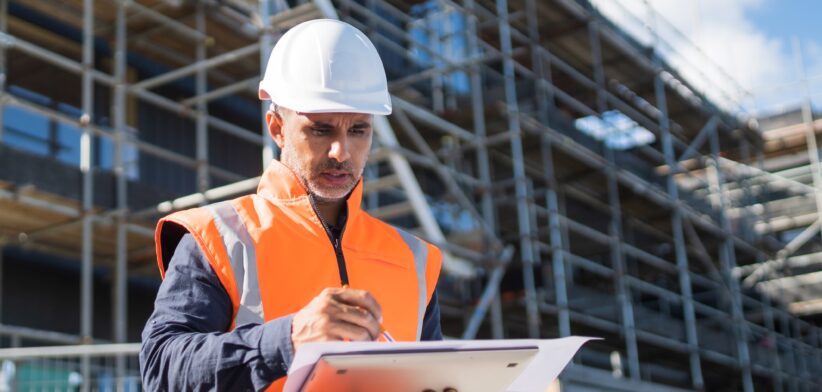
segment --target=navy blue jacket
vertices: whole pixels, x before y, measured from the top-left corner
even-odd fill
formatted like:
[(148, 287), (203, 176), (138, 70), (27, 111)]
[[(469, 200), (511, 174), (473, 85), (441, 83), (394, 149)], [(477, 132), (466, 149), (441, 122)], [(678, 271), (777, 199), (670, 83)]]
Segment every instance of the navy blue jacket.
[[(232, 304), (229, 296), (191, 235), (185, 233), (175, 250), (156, 298), (154, 310), (142, 332), (142, 345), (139, 359), (144, 389), (151, 391), (227, 390), (263, 390), (274, 380), (286, 375), (293, 357), (291, 338), (291, 315), (275, 319), (260, 325), (246, 324), (226, 333), (232, 321)], [(436, 290), (425, 312), (421, 340), (442, 340)]]

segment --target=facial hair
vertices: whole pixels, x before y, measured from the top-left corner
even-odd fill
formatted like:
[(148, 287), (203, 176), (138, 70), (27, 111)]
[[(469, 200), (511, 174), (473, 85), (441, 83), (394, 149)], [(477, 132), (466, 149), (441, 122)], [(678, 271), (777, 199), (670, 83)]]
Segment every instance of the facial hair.
[[(315, 168), (310, 167), (310, 162), (306, 162), (297, 158), (298, 154), (292, 148), (290, 143), (285, 143), (280, 156), (280, 161), (295, 173), (307, 191), (314, 196), (317, 202), (324, 203), (334, 202), (347, 197), (356, 185), (362, 173), (362, 169), (357, 173), (353, 173), (355, 169), (350, 161), (341, 162), (331, 159), (327, 159), (320, 164)], [(350, 184), (339, 187), (333, 187), (329, 190), (340, 190), (339, 197), (327, 197), (320, 193), (329, 188), (321, 189), (317, 189), (312, 183), (318, 179), (313, 176), (326, 170), (345, 171), (351, 176), (353, 180)]]

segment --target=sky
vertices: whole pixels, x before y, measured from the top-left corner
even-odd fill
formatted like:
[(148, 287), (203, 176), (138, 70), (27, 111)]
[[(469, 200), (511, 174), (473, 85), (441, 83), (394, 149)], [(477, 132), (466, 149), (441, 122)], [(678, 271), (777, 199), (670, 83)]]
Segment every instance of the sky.
[[(811, 79), (812, 95), (817, 108), (822, 108), (822, 26), (819, 21), (822, 16), (822, 2), (815, 0), (801, 0), (779, 1), (770, 0), (750, 10), (748, 14), (753, 24), (759, 27), (763, 33), (783, 42), (788, 42), (795, 37), (799, 39), (808, 78)], [(785, 55), (794, 55), (793, 44), (789, 47), (784, 48)], [(798, 79), (795, 71), (794, 76)], [(795, 83), (792, 87), (796, 87)]]
[[(814, 107), (818, 110), (822, 108), (822, 0), (593, 0), (600, 12), (621, 26), (641, 42), (650, 45), (655, 41), (647, 26), (654, 25), (662, 41), (661, 51), (669, 63), (699, 91), (704, 93), (733, 112), (743, 115), (769, 113), (796, 107), (807, 97), (805, 86), (809, 86)], [(796, 41), (800, 44), (804, 68), (810, 83), (797, 83), (800, 79), (795, 53)]]

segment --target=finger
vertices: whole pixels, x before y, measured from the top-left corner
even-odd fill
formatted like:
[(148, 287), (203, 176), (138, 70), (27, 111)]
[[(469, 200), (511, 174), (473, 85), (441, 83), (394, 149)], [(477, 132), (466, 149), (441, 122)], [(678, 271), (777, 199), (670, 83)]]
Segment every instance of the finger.
[(343, 289), (335, 294), (334, 296), (338, 301), (343, 302), (349, 305), (359, 306), (368, 310), (378, 322), (382, 322), (382, 316), (381, 307), (369, 292), (364, 290), (350, 289)]
[(368, 330), (358, 325), (353, 324), (340, 320), (335, 320), (329, 324), (327, 334), (340, 340), (361, 341), (370, 341), (374, 339)]
[(332, 316), (339, 320), (347, 322), (351, 324), (357, 325), (367, 330), (373, 339), (375, 339), (379, 336), (380, 330), (380, 325), (370, 312), (363, 308), (349, 305), (342, 303), (337, 303), (335, 312)]

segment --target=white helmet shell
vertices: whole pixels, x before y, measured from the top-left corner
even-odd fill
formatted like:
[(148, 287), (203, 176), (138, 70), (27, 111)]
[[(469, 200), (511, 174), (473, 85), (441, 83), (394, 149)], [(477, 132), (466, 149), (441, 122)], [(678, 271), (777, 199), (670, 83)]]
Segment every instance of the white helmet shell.
[(273, 48), (269, 58), (263, 79), (259, 85), (259, 98), (299, 112), (310, 113), (342, 112), (387, 115), (393, 112), (384, 67), (376, 49), (370, 40), (359, 30), (345, 22), (329, 19), (318, 19), (301, 23), (285, 33)]

